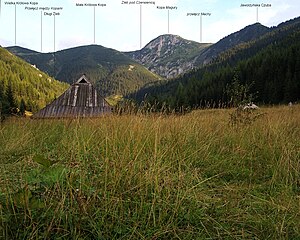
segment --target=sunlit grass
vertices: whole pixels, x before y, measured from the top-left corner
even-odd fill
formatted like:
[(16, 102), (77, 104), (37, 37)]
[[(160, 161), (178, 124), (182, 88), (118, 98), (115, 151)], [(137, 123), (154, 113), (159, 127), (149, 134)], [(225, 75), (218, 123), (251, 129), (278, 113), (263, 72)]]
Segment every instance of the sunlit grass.
[(111, 116), (95, 119), (34, 120), (24, 119), (10, 119), (0, 125), (0, 238), (9, 239), (54, 239), (58, 238), (91, 239), (295, 239), (299, 237), (300, 227), (300, 106), (261, 109), (263, 115), (250, 125), (240, 126), (231, 126), (229, 118), (230, 110), (202, 110), (179, 116), (140, 115)]

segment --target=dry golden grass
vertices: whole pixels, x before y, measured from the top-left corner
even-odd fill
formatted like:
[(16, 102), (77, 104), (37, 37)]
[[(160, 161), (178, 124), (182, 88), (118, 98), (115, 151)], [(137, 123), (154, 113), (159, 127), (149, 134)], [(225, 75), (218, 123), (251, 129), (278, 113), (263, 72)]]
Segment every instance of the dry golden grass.
[(232, 126), (229, 121), (229, 113), (233, 110), (202, 110), (179, 116), (141, 115), (109, 116), (97, 119), (57, 120), (43, 120), (11, 119), (3, 123), (0, 127), (0, 238), (9, 239), (152, 239), (297, 239), (300, 235), (300, 105), (291, 107), (283, 107), (264, 108), (260, 110), (264, 114), (251, 124)]

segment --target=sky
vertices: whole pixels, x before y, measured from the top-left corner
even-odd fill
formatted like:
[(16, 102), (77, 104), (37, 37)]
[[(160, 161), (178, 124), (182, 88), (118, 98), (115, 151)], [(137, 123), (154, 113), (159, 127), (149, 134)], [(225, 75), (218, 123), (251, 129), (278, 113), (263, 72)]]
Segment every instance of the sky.
[[(206, 43), (214, 43), (230, 34), (258, 21), (267, 27), (276, 26), (282, 22), (292, 19), (300, 15), (300, 5), (299, 0), (201, 0), (142, 0), (138, 1), (132, 0), (16, 0), (0, 0), (0, 45), (4, 47), (17, 45), (40, 52), (51, 52), (78, 46), (96, 44), (122, 51), (131, 51), (140, 49), (157, 37), (164, 34), (175, 34), (189, 40)], [(191, 15), (191, 13), (202, 14), (202, 17)], [(259, 4), (260, 7), (251, 7), (251, 4)], [(174, 9), (159, 9), (162, 7), (171, 7)], [(249, 7), (242, 7), (241, 4), (249, 4)]]

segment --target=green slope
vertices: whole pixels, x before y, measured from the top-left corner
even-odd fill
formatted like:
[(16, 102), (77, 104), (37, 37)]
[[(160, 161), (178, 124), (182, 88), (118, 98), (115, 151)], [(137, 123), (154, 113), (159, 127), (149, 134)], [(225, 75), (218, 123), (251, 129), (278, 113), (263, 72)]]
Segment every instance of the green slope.
[(55, 80), (33, 66), (18, 57), (15, 56), (5, 49), (0, 47), (0, 100), (1, 112), (9, 112), (9, 108), (13, 105), (19, 108), (22, 98), (24, 101), (26, 106), (26, 110), (35, 111), (41, 108), (58, 96), (68, 87), (68, 85)]
[(142, 96), (147, 96), (148, 101), (153, 102), (164, 102), (173, 108), (207, 106), (209, 101), (211, 106), (225, 105), (229, 103), (229, 99), (225, 92), (226, 86), (232, 82), (234, 76), (237, 76), (241, 84), (246, 85), (252, 85), (251, 92), (257, 96), (256, 101), (263, 103), (269, 103), (274, 104), (300, 100), (300, 17), (292, 20), (273, 28), (264, 35), (256, 39), (241, 44), (224, 52), (215, 59), (211, 64), (188, 73), (176, 79), (160, 85), (145, 88), (134, 94), (138, 100), (144, 100)]
[(136, 90), (148, 83), (160, 80), (162, 78), (152, 73), (144, 67), (131, 59), (122, 53), (115, 50), (96, 45), (88, 45), (90, 46), (85, 46), (68, 49), (56, 52), (55, 55), (52, 53), (40, 53), (17, 47), (7, 48), (12, 52), (16, 54), (32, 64), (34, 64), (40, 69), (59, 80), (64, 82), (71, 83), (75, 82), (82, 74), (86, 74), (99, 90), (102, 95), (107, 96), (113, 94), (127, 94)]
[(250, 41), (254, 41), (259, 38), (271, 31), (271, 29), (259, 23), (255, 23), (255, 24), (247, 26), (244, 28), (240, 30), (225, 37), (216, 43), (207, 48), (199, 55), (197, 57), (195, 60), (195, 64), (196, 66), (200, 66), (208, 64), (214, 59), (221, 53), (226, 51), (240, 44), (242, 44)]

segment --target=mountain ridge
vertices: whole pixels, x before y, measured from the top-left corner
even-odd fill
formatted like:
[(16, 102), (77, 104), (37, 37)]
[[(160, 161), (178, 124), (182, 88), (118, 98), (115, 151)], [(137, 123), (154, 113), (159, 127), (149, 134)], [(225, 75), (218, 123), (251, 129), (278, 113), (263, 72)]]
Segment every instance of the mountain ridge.
[(219, 41), (208, 48), (204, 50), (203, 54), (199, 56), (198, 57), (195, 61), (196, 65), (200, 66), (208, 64), (222, 52), (223, 52), (240, 44), (251, 41), (258, 38), (271, 31), (270, 28), (267, 27), (259, 23), (255, 23), (247, 26), (240, 30), (230, 34), (227, 36), (219, 40)]
[[(41, 53), (20, 47), (10, 47), (6, 48), (32, 64), (36, 65), (44, 71), (62, 81), (70, 83), (69, 77), (75, 81), (77, 77), (81, 74), (83, 70), (74, 77), (74, 73), (64, 69), (64, 63), (69, 60), (62, 56), (65, 52), (78, 66), (75, 56), (70, 56), (69, 52), (82, 55), (82, 50), (88, 48), (92, 49), (101, 48), (100, 52), (107, 51), (111, 53), (106, 54), (106, 63), (111, 62), (119, 62), (120, 59), (127, 57), (123, 62), (129, 66), (135, 62), (145, 67), (151, 72), (158, 75), (154, 79), (143, 82), (139, 82), (135, 88), (140, 88), (144, 83), (147, 84), (157, 81), (160, 75), (163, 78), (174, 78), (191, 70), (208, 64), (216, 58), (221, 53), (235, 46), (252, 40), (260, 37), (270, 31), (271, 29), (259, 23), (255, 23), (246, 27), (223, 38), (214, 44), (208, 43), (200, 43), (182, 38), (178, 35), (166, 34), (161, 35), (152, 40), (139, 50), (127, 52), (120, 52), (114, 49), (104, 47), (100, 45), (88, 45), (73, 47), (55, 52), (45, 53)], [(100, 64), (100, 66), (94, 61), (90, 59), (83, 64), (89, 63), (88, 69), (92, 67), (94, 72), (98, 67), (98, 74), (101, 75), (100, 79), (95, 79), (93, 72), (92, 77), (92, 82), (101, 82), (98, 87), (104, 89), (103, 95), (107, 92), (111, 94), (113, 91), (106, 91), (107, 87), (116, 89), (118, 84), (114, 83), (110, 87), (103, 83), (103, 77), (109, 75), (103, 73), (103, 71), (112, 71), (112, 64)], [(125, 89), (128, 81), (123, 81), (122, 87)], [(106, 68), (99, 72), (99, 67), (105, 65)], [(55, 54), (56, 63), (54, 67), (54, 56)], [(76, 67), (83, 69), (82, 65)], [(152, 76), (148, 74), (148, 79)], [(109, 80), (114, 81), (114, 79)]]
[(174, 78), (179, 76), (190, 75), (191, 70), (194, 72), (217, 61), (221, 61), (234, 53), (238, 49), (246, 48), (254, 42), (265, 37), (266, 39), (274, 30), (285, 28), (294, 24), (298, 18), (280, 24), (276, 27), (269, 28), (259, 23), (252, 24), (223, 38), (215, 44), (203, 44), (181, 38), (180, 36), (170, 34), (160, 35), (148, 43), (140, 50), (129, 52), (120, 52), (110, 48), (106, 48), (100, 45), (92, 45), (80, 46), (62, 50), (55, 53), (42, 53), (22, 48), (13, 47), (9, 49), (32, 64), (54, 76), (60, 80), (71, 83), (77, 79), (81, 74), (85, 73), (89, 76), (91, 81), (101, 90), (101, 94), (105, 96), (115, 93), (124, 95), (132, 93), (145, 86), (153, 86), (157, 82), (164, 83), (163, 78), (156, 74), (160, 74), (168, 78)]
[(177, 35), (167, 34), (158, 36), (147, 44), (140, 50), (125, 53), (133, 59), (146, 66), (151, 71), (167, 78), (172, 78), (198, 67), (208, 64), (221, 53), (239, 44), (253, 40), (258, 38), (269, 32), (271, 29), (259, 23), (255, 23), (246, 27), (223, 38), (214, 44), (208, 43), (200, 43), (185, 39)]
[(210, 43), (200, 43), (193, 41), (185, 39), (177, 35), (168, 34), (164, 34), (157, 37), (151, 41), (147, 44), (140, 50), (129, 52), (125, 52), (128, 56), (135, 60), (144, 65), (151, 71), (157, 74), (167, 78), (171, 78), (183, 73), (193, 68), (194, 67), (193, 60), (196, 56), (200, 54), (205, 48), (211, 45)]
[(7, 49), (33, 65), (53, 76), (57, 79), (64, 82), (71, 83), (75, 82), (84, 72), (100, 91), (102, 95), (107, 96), (113, 94), (127, 94), (130, 92), (134, 91), (148, 83), (162, 80), (162, 78), (154, 74), (138, 63), (128, 57), (124, 54), (116, 50), (93, 44), (91, 45), (80, 46), (58, 51), (54, 53), (41, 53), (19, 47), (8, 47)]

